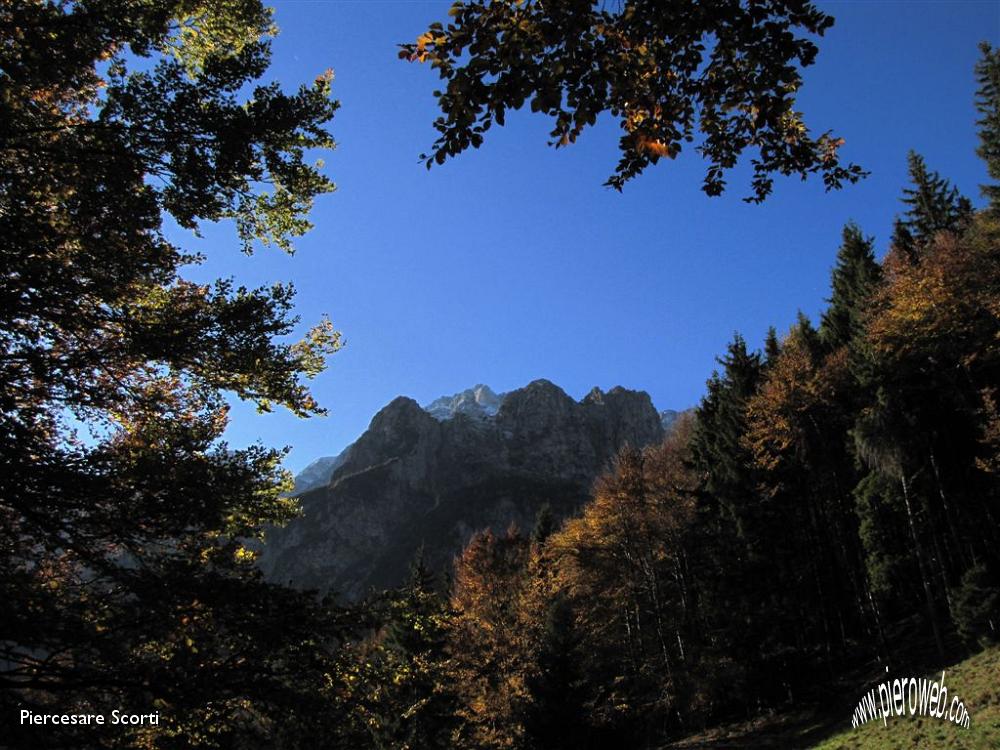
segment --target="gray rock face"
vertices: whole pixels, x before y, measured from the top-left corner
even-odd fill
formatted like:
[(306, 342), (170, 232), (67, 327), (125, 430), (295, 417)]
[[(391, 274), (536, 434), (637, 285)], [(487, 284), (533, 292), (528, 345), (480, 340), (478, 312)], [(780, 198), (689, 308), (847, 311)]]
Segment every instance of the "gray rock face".
[(458, 414), (464, 414), (471, 417), (482, 418), (487, 418), (495, 415), (505, 394), (496, 394), (488, 386), (480, 384), (454, 395), (439, 398), (424, 407), (432, 416), (441, 421), (452, 418)]
[(350, 599), (358, 599), (371, 590), (400, 584), (417, 549), (423, 545), (428, 562), (444, 570), (475, 531), (489, 527), (500, 532), (512, 523), (529, 530), (539, 509), (547, 501), (559, 518), (571, 514), (586, 500), (595, 477), (608, 468), (616, 451), (626, 443), (640, 448), (663, 438), (661, 419), (647, 394), (616, 387), (605, 393), (596, 388), (578, 403), (550, 382), (541, 379), (498, 399), (495, 414), (457, 410), (443, 422), (409, 398), (399, 397), (382, 409), (333, 472), (328, 484), (311, 489), (300, 496), (305, 516), (269, 534), (259, 562), (267, 578), (299, 587), (335, 591)]
[(309, 490), (328, 484), (333, 473), (345, 461), (351, 446), (349, 446), (337, 456), (322, 457), (308, 464), (295, 478), (295, 483), (292, 495), (300, 495)]

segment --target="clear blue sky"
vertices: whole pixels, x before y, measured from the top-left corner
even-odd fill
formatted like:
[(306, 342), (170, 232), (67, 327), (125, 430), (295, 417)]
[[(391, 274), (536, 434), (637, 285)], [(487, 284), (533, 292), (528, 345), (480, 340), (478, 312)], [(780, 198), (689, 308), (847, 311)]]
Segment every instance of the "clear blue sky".
[(396, 43), (413, 40), (432, 20), (444, 20), (449, 2), (304, 1), (274, 1), (279, 28), (270, 74), (289, 88), (333, 67), (335, 94), (343, 106), (330, 126), (339, 146), (324, 159), (339, 191), (317, 201), (314, 230), (299, 241), (293, 258), (272, 250), (247, 258), (238, 253), (230, 227), (208, 227), (203, 241), (179, 237), (186, 247), (203, 249), (211, 256), (196, 278), (232, 275), (247, 286), (292, 280), (304, 324), (327, 312), (348, 341), (313, 389), (331, 415), (303, 421), (281, 412), (261, 417), (245, 405), (234, 408), (228, 438), (237, 447), (254, 441), (294, 447), (286, 466), (297, 471), (317, 456), (335, 454), (362, 432), (376, 411), (400, 393), (422, 402), (483, 382), (502, 392), (544, 376), (578, 399), (594, 386), (646, 389), (659, 409), (696, 405), (717, 357), (737, 330), (758, 346), (769, 324), (786, 331), (800, 309), (815, 319), (822, 306), (843, 223), (854, 219), (884, 249), (905, 177), (907, 149), (915, 149), (977, 202), (986, 170), (974, 154), (973, 68), (980, 39), (1000, 44), (1000, 2), (819, 2), (837, 21), (820, 44), (818, 62), (807, 70), (798, 102), (813, 130), (832, 128), (847, 141), (842, 153), (873, 172), (866, 182), (826, 195), (819, 181), (778, 180), (775, 193), (762, 207), (744, 204), (748, 183), (734, 174), (726, 197), (709, 199), (699, 190), (704, 163), (693, 152), (651, 169), (619, 194), (600, 186), (617, 161), (617, 125), (608, 118), (572, 147), (556, 151), (546, 146), (548, 119), (526, 112), (509, 114), (506, 128), (491, 131), (484, 147), (427, 172), (416, 158), (434, 139), (436, 75), (427, 67), (398, 61)]

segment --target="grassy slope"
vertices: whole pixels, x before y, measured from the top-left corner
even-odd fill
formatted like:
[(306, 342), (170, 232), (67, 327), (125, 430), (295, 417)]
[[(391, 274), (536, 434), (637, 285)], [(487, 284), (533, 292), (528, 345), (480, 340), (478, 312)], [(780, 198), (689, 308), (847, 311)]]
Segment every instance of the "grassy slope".
[[(923, 717), (890, 718), (887, 728), (880, 720), (854, 730), (851, 726), (852, 712), (862, 693), (874, 686), (875, 682), (857, 688), (849, 694), (830, 695), (831, 701), (825, 711), (810, 710), (767, 717), (740, 724), (716, 727), (666, 745), (662, 750), (741, 750), (753, 748), (771, 748), (778, 750), (914, 750), (1000, 750), (1000, 647), (994, 647), (945, 669), (945, 682), (951, 696), (957, 695), (965, 704), (971, 716), (970, 728), (966, 729), (941, 720)], [(940, 679), (940, 669), (926, 676)]]
[(903, 750), (941, 748), (960, 750), (995, 750), (1000, 747), (1000, 648), (992, 648), (946, 669), (945, 682), (951, 695), (956, 695), (965, 702), (971, 716), (971, 723), (968, 729), (956, 726), (944, 720), (921, 717), (890, 718), (887, 728), (879, 721), (857, 729), (848, 728), (813, 747), (817, 750)]

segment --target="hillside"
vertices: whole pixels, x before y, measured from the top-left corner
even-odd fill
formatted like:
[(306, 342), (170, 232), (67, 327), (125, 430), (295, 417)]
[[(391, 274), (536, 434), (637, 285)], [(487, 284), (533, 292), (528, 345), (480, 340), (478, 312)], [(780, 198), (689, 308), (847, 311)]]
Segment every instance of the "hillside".
[(971, 718), (969, 728), (959, 727), (942, 720), (917, 716), (889, 719), (887, 727), (879, 720), (857, 728), (851, 726), (852, 710), (863, 693), (875, 685), (878, 679), (862, 680), (852, 688), (841, 687), (839, 695), (831, 694), (822, 709), (804, 710), (762, 717), (752, 722), (716, 727), (663, 746), (662, 750), (731, 750), (735, 748), (772, 748), (784, 750), (894, 750), (993, 750), (1000, 747), (1000, 647), (995, 646), (968, 658), (935, 670), (916, 670), (914, 675), (936, 680), (945, 670), (945, 681), (950, 693), (959, 697), (967, 705)]

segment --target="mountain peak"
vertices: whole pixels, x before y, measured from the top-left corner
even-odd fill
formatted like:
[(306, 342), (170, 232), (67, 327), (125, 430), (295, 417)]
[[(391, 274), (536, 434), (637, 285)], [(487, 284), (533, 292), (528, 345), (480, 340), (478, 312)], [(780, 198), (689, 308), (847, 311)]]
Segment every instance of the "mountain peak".
[(558, 519), (574, 514), (587, 499), (596, 477), (608, 469), (623, 444), (640, 448), (663, 439), (660, 417), (645, 392), (614, 388), (577, 401), (549, 380), (539, 380), (500, 396), (483, 383), (422, 407), (411, 399), (399, 397), (383, 408), (330, 474), (322, 473), (323, 485), (302, 496), (303, 517), (270, 532), (258, 563), (268, 578), (306, 588), (333, 588), (349, 599), (358, 599), (369, 590), (397, 586), (406, 576), (406, 563), (423, 544), (435, 569), (444, 570), (476, 529), (504, 530), (513, 522), (528, 529), (541, 506), (548, 503)]
[(478, 384), (473, 387), (449, 396), (442, 396), (423, 407), (429, 414), (440, 421), (448, 420), (460, 414), (479, 419), (485, 419), (495, 415), (505, 394), (496, 394), (488, 385)]

